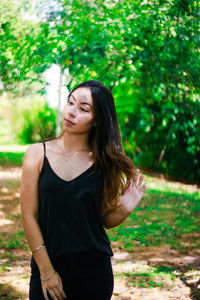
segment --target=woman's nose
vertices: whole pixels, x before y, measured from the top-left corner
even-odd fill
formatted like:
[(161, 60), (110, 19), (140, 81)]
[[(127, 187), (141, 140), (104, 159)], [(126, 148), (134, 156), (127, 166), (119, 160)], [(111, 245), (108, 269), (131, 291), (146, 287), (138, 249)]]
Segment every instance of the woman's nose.
[(76, 110), (75, 106), (71, 106), (68, 111), (69, 115), (74, 116), (76, 115)]

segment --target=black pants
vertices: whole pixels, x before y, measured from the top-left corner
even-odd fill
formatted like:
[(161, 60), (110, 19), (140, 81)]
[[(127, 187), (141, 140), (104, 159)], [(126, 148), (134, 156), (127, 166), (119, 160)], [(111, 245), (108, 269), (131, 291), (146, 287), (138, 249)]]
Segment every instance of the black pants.
[[(110, 256), (107, 255), (101, 252), (83, 252), (85, 253), (72, 254), (62, 257), (53, 262), (52, 263), (55, 269), (61, 277), (63, 285), (63, 288), (68, 300), (110, 300), (113, 292), (114, 284), (114, 279), (112, 265)], [(29, 300), (44, 300), (41, 285), (39, 270), (38, 268), (32, 268), (31, 272), (29, 295)], [(48, 295), (49, 299), (52, 299), (49, 294)]]

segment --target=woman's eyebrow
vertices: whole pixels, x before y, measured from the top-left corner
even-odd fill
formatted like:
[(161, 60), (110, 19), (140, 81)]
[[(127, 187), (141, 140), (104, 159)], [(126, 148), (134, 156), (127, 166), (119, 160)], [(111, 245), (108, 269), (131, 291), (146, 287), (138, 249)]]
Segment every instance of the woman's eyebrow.
[[(91, 108), (91, 104), (87, 102), (81, 102), (81, 104), (85, 104), (90, 106)], [(76, 100), (76, 99), (73, 95), (69, 95), (74, 98), (75, 102)], [(70, 98), (70, 97), (69, 96), (69, 98)]]
[(81, 104), (85, 104), (90, 106), (91, 108), (91, 105), (87, 102), (81, 102)]
[(72, 97), (73, 97), (75, 101), (77, 99), (71, 94), (69, 98)]

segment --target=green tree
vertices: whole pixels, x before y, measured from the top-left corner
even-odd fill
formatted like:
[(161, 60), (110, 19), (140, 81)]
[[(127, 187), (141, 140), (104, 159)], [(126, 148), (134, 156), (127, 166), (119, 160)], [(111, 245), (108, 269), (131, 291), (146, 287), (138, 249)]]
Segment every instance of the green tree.
[[(135, 39), (133, 42), (140, 52), (134, 79), (123, 84), (125, 88), (131, 87), (132, 93), (129, 89), (129, 95), (124, 104), (119, 100), (119, 106), (118, 110), (123, 115), (121, 119), (122, 130), (127, 151), (133, 156), (137, 164), (148, 167), (167, 172), (177, 178), (186, 178), (192, 181), (198, 181), (200, 177), (200, 125), (199, 121), (200, 113), (199, 88), (199, 82), (198, 78), (200, 74), (198, 34), (199, 22), (197, 1), (174, 1), (170, 3), (166, 1), (158, 2), (154, 1), (154, 5), (145, 4), (137, 16), (142, 22), (135, 27), (136, 22), (134, 20), (131, 27), (136, 29)], [(121, 91), (118, 96), (121, 97)], [(130, 112), (131, 103), (132, 107)]]
[[(200, 114), (199, 101), (199, 79), (200, 75), (199, 52), (199, 20), (198, 1), (183, 0), (158, 0), (151, 2), (135, 0), (127, 1), (86, 1), (74, 0), (52, 1), (52, 7), (48, 5), (48, 0), (37, 1), (37, 6), (33, 7), (32, 2), (27, 0), (25, 7), (21, 6), (16, 13), (8, 13), (2, 22), (1, 37), (4, 42), (0, 49), (1, 61), (1, 77), (5, 88), (14, 90), (16, 83), (32, 82), (39, 79), (43, 82), (43, 73), (54, 63), (60, 66), (61, 73), (60, 80), (61, 87), (63, 75), (67, 69), (66, 85), (70, 89), (79, 82), (90, 79), (99, 79), (114, 92), (126, 151), (133, 157), (136, 164), (167, 172), (193, 180), (199, 179), (199, 154), (200, 149), (199, 140), (199, 118)], [(22, 10), (28, 12), (32, 9), (37, 17), (23, 24)], [(183, 162), (188, 161), (183, 168)]]
[[(30, 93), (33, 82), (42, 83), (43, 81), (38, 76), (37, 72), (34, 72), (32, 55), (37, 45), (35, 41), (40, 25), (37, 19), (31, 18), (33, 9), (32, 4), (33, 1), (27, 1), (25, 2), (21, 0), (17, 1), (13, 0), (2, 0), (0, 4), (0, 9), (1, 13), (0, 20), (0, 38), (1, 42), (0, 49), (0, 78), (4, 92), (11, 92), (17, 94), (26, 94)], [(37, 60), (37, 64), (40, 64), (41, 58)]]

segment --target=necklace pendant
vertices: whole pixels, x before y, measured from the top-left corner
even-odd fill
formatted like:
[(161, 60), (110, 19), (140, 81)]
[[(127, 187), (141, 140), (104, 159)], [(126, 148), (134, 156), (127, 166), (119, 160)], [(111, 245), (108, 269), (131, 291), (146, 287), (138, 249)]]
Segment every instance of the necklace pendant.
[(64, 160), (68, 160), (68, 158), (66, 157), (64, 157)]

